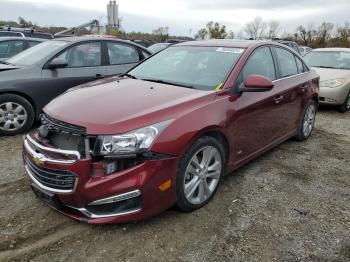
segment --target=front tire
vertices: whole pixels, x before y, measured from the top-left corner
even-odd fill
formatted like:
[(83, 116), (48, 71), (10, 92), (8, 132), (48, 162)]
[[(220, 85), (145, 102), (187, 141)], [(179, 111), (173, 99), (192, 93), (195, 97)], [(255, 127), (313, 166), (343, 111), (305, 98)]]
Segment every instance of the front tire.
[(348, 112), (346, 111), (350, 111), (350, 91), (349, 94), (348, 94), (346, 99), (345, 100), (344, 104), (339, 107), (339, 111), (343, 113)]
[(300, 141), (303, 141), (307, 139), (311, 136), (314, 126), (316, 116), (317, 108), (317, 103), (313, 100), (311, 100), (308, 104), (305, 111), (302, 119), (302, 123), (300, 125), (297, 136), (295, 138)]
[(33, 107), (28, 100), (18, 95), (12, 94), (5, 94), (0, 96), (0, 135), (15, 135), (29, 130), (33, 124), (35, 117), (35, 113)]
[(181, 211), (188, 212), (198, 209), (208, 203), (215, 193), (218, 187), (221, 178), (224, 172), (225, 164), (226, 163), (224, 147), (217, 139), (208, 136), (204, 136), (195, 141), (194, 143), (187, 151), (180, 161), (176, 182), (176, 186), (177, 206)]

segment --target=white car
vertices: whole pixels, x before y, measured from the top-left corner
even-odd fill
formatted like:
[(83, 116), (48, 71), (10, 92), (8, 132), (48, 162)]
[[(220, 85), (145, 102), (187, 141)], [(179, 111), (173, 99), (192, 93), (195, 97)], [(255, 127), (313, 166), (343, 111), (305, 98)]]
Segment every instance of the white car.
[(303, 56), (310, 52), (311, 50), (312, 52), (312, 48), (305, 46), (299, 46), (299, 50), (302, 57)]

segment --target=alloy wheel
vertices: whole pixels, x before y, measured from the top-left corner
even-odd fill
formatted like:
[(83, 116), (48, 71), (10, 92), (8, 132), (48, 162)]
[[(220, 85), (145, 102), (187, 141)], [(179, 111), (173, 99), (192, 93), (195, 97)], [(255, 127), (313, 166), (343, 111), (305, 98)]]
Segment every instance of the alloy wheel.
[(28, 117), (27, 112), (23, 106), (17, 103), (13, 102), (7, 102), (0, 105), (0, 130), (7, 131), (15, 131), (19, 129), (24, 126), (26, 122)]
[(303, 133), (305, 137), (308, 137), (311, 133), (314, 125), (316, 113), (316, 108), (314, 104), (313, 103), (309, 105), (305, 113), (303, 124)]
[(350, 92), (347, 98), (346, 107), (347, 111), (349, 111), (350, 109)]
[(215, 191), (216, 187), (217, 188), (220, 177), (222, 168), (222, 160), (221, 156), (219, 152), (215, 147), (211, 146), (206, 146), (195, 153), (188, 164), (184, 178), (184, 191), (186, 199), (192, 204), (201, 204), (207, 200)]

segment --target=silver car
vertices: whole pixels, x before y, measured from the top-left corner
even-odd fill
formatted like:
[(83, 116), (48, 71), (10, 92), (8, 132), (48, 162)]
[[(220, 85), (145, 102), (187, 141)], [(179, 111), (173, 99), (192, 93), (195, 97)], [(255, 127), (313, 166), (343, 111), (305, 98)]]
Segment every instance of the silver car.
[(350, 48), (323, 48), (321, 49), (315, 49), (304, 56), (304, 60), (309, 66), (314, 68), (320, 76), (320, 104), (337, 105), (342, 113), (350, 110)]

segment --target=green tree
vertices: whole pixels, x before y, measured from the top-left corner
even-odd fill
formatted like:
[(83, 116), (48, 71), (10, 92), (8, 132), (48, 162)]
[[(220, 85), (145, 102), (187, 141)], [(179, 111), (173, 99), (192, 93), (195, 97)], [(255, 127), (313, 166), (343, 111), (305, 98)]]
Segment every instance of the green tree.
[(211, 21), (207, 23), (206, 28), (210, 38), (213, 39), (222, 39), (226, 38), (227, 34), (226, 31), (226, 27), (225, 25), (221, 25), (217, 22), (216, 22)]

